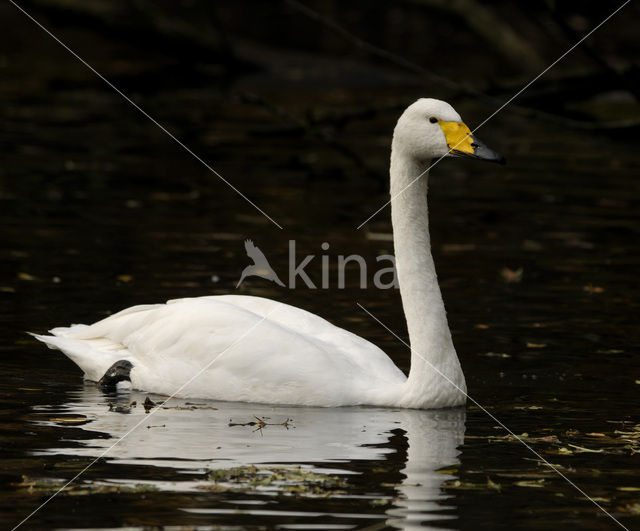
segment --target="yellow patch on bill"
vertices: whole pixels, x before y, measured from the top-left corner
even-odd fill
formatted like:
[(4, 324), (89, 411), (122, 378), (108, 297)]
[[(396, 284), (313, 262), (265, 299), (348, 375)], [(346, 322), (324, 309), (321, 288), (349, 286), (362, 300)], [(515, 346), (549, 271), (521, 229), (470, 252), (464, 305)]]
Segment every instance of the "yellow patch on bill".
[(473, 139), (470, 130), (467, 125), (461, 122), (451, 122), (439, 121), (439, 124), (445, 135), (448, 147), (457, 151), (470, 154), (474, 154)]

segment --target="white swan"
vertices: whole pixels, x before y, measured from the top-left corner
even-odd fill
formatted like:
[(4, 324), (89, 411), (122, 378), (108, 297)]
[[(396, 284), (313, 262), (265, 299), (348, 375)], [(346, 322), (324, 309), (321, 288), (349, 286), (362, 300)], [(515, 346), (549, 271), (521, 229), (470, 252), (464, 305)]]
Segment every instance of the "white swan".
[[(75, 325), (51, 330), (52, 336), (35, 336), (52, 348), (60, 349), (84, 371), (86, 379), (108, 383), (130, 379), (133, 388), (157, 393), (187, 397), (197, 397), (236, 401), (317, 406), (373, 405), (413, 408), (437, 408), (465, 404), (466, 384), (451, 337), (430, 248), (427, 205), (427, 173), (413, 183), (432, 160), (449, 154), (498, 161), (502, 158), (475, 139), (451, 105), (435, 99), (419, 99), (403, 112), (394, 131), (390, 165), (393, 228), (397, 272), (411, 346), (411, 370), (407, 378), (383, 351), (371, 343), (308, 312), (277, 301), (249, 296), (227, 295), (174, 300), (161, 304), (131, 307), (91, 325)], [(204, 371), (186, 386), (183, 385), (204, 367)]]

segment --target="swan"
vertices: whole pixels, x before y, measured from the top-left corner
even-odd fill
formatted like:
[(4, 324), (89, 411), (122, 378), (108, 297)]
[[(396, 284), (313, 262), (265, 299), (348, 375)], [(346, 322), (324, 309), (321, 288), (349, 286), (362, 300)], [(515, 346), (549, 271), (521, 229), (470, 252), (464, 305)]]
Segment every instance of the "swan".
[(432, 160), (451, 155), (501, 162), (503, 158), (476, 139), (450, 104), (425, 97), (411, 104), (401, 115), (394, 130), (391, 149), (390, 174), (391, 210), (397, 273), (411, 347), (410, 375), (406, 376), (378, 346), (309, 312), (274, 300), (251, 296), (227, 295), (177, 299), (164, 304), (140, 305), (126, 309), (93, 324), (54, 328), (49, 335), (34, 336), (52, 348), (61, 350), (84, 371), (84, 377), (108, 388), (127, 380), (134, 389), (184, 398), (198, 397), (230, 401), (329, 407), (363, 405), (426, 409), (464, 405), (466, 398), (465, 379), (451, 337), (431, 251), (427, 204), (427, 168)]

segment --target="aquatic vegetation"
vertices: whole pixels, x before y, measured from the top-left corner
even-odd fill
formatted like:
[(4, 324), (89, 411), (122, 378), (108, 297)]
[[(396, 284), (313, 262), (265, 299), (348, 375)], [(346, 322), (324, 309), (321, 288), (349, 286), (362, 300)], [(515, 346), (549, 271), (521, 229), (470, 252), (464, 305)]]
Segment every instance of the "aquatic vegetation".
[(22, 481), (10, 484), (14, 487), (28, 494), (43, 495), (50, 495), (56, 493), (64, 486), (64, 489), (60, 491), (59, 495), (74, 496), (85, 496), (99, 494), (114, 494), (137, 493), (155, 492), (159, 490), (156, 486), (148, 484), (136, 484), (132, 485), (110, 484), (107, 482), (101, 482), (85, 481), (81, 483), (72, 483), (65, 487), (67, 480), (54, 478), (34, 478), (23, 474)]
[(328, 496), (345, 493), (348, 486), (346, 480), (336, 475), (329, 475), (315, 472), (308, 468), (298, 467), (275, 467), (263, 466), (257, 467), (252, 465), (227, 469), (218, 469), (210, 471), (207, 478), (213, 483), (199, 485), (197, 489), (220, 492), (229, 491), (245, 491), (268, 490), (284, 494), (308, 496)]

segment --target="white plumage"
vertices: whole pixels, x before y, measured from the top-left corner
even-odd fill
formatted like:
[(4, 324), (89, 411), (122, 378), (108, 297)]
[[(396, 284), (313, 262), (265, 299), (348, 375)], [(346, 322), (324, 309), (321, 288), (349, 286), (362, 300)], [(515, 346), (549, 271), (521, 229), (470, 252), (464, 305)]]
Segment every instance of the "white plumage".
[(452, 341), (431, 255), (426, 200), (427, 174), (412, 184), (431, 159), (456, 153), (492, 160), (499, 158), (470, 135), (460, 142), (450, 134), (452, 122), (466, 128), (453, 108), (445, 102), (423, 98), (410, 106), (399, 119), (392, 146), (391, 169), (392, 215), (398, 276), (412, 349), (410, 373), (408, 379), (383, 351), (371, 343), (309, 312), (275, 301), (258, 297), (231, 295), (172, 300), (165, 304), (136, 306), (122, 311), (92, 325), (75, 325), (51, 330), (52, 336), (35, 336), (50, 347), (60, 349), (83, 370), (87, 379), (98, 381), (114, 362), (125, 359), (134, 365), (129, 375), (134, 388), (162, 394), (236, 401), (324, 406), (369, 405), (423, 408), (445, 407), (463, 404), (466, 397), (465, 381)]
[[(91, 326), (78, 325), (51, 330), (56, 337), (38, 337), (64, 352), (85, 371), (85, 378), (98, 381), (113, 362), (125, 358), (134, 364), (131, 374), (133, 387), (157, 393), (172, 394), (202, 368), (211, 364), (179, 394), (184, 397), (206, 397), (226, 400), (332, 406), (359, 402), (371, 389), (402, 384), (406, 377), (380, 349), (363, 339), (313, 314), (282, 303), (258, 297), (228, 295), (175, 300), (164, 304), (129, 308)], [(345, 388), (345, 380), (352, 382)]]

